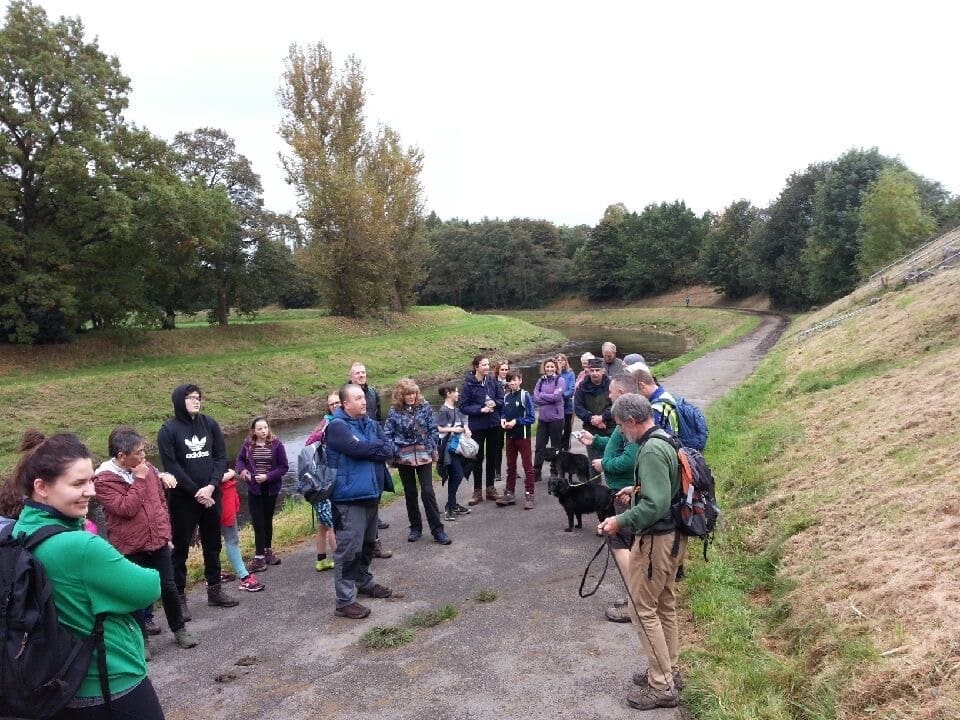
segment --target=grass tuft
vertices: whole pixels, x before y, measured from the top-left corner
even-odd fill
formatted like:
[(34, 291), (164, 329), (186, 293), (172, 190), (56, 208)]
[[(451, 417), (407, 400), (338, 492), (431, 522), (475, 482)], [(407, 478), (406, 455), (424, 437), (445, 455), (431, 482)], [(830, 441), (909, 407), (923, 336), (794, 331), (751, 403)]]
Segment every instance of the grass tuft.
[(458, 614), (457, 608), (452, 605), (447, 604), (438, 609), (419, 612), (411, 616), (405, 623), (409, 626), (419, 628), (433, 627), (445, 621), (455, 618)]
[(497, 600), (499, 596), (499, 592), (491, 589), (480, 589), (473, 594), (472, 599), (478, 603), (489, 603)]
[(368, 648), (373, 649), (386, 649), (395, 648), (410, 642), (415, 638), (415, 631), (408, 628), (393, 626), (376, 626), (363, 634), (360, 639), (361, 643)]

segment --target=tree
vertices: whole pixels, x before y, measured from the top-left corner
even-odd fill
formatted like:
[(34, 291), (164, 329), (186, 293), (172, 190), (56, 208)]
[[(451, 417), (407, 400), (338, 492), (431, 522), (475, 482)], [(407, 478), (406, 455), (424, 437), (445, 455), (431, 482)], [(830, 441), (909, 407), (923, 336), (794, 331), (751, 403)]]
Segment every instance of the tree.
[(860, 246), (857, 263), (861, 276), (867, 276), (909, 251), (932, 232), (936, 225), (933, 217), (922, 208), (918, 188), (918, 178), (908, 171), (894, 168), (889, 168), (883, 171), (867, 193), (860, 208), (859, 229)]
[(103, 292), (78, 292), (108, 271), (133, 272), (133, 266), (125, 268), (116, 264), (128, 238), (130, 203), (113, 186), (118, 165), (112, 140), (122, 124), (129, 86), (116, 59), (103, 55), (96, 42), (85, 42), (81, 20), (64, 18), (50, 24), (43, 9), (26, 0), (13, 0), (8, 7), (5, 25), (0, 32), (0, 245), (4, 260), (0, 276), (0, 331), (5, 339), (23, 343), (66, 340), (86, 319), (97, 318), (99, 322), (116, 322), (116, 305), (105, 314), (91, 305), (108, 296)]
[(699, 264), (699, 273), (706, 282), (714, 285), (716, 290), (731, 298), (741, 298), (754, 292), (757, 288), (746, 268), (747, 243), (751, 230), (760, 220), (760, 212), (747, 200), (741, 200), (732, 204), (725, 209), (718, 222), (707, 234), (700, 249)]

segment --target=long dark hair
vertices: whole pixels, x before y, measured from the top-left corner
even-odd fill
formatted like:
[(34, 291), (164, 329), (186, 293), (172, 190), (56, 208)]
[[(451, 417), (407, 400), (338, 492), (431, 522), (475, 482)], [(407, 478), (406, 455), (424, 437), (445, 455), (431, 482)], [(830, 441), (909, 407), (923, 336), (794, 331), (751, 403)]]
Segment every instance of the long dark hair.
[(267, 443), (271, 443), (275, 438), (270, 424), (267, 418), (262, 416), (258, 416), (253, 419), (250, 426), (248, 437), (251, 442), (255, 442), (256, 440), (255, 427), (258, 422), (262, 421), (267, 423), (268, 427), (268, 435), (265, 441)]
[(59, 433), (47, 438), (37, 429), (26, 430), (20, 445), (21, 457), (16, 468), (15, 477), (16, 484), (25, 497), (31, 497), (34, 491), (34, 479), (40, 479), (47, 484), (52, 484), (65, 471), (66, 467), (77, 460), (92, 458), (89, 450), (76, 435), (69, 433)]

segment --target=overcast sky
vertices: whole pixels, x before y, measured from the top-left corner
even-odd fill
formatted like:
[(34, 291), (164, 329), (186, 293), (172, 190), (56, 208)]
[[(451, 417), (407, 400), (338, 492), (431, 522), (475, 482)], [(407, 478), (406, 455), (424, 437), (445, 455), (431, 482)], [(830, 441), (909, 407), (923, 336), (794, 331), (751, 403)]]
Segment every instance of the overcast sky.
[(116, 55), (132, 84), (127, 118), (163, 137), (205, 126), (225, 129), (262, 178), (267, 208), (292, 212), (297, 204), (276, 157), (285, 148), (276, 131), (282, 115), (276, 97), (290, 43), (325, 42), (339, 66), (349, 53), (359, 57), (366, 71), (369, 121), (387, 123), (426, 154), (422, 178), (428, 207), (445, 219), (533, 217), (564, 224), (596, 224), (608, 205), (619, 202), (636, 211), (651, 203), (681, 199), (697, 212), (718, 210), (743, 197), (762, 207), (777, 197), (788, 175), (814, 162), (832, 159), (851, 147), (878, 147), (883, 154), (899, 157), (912, 169), (960, 193), (960, 166), (957, 31), (960, 26), (960, 4), (946, 1), (878, 2), (555, 2), (370, 2), (365, 0), (248, 2), (99, 0), (38, 0), (52, 18), (78, 15), (106, 53)]

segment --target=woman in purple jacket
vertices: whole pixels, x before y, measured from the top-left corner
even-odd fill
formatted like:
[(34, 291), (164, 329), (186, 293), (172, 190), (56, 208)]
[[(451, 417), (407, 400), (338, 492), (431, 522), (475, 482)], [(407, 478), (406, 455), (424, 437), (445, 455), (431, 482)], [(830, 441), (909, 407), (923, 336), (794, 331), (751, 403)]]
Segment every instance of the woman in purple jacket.
[(236, 460), (236, 470), (241, 480), (246, 480), (248, 505), (255, 536), (255, 556), (248, 564), (248, 570), (252, 573), (261, 572), (267, 569), (267, 565), (278, 565), (281, 561), (272, 551), (273, 518), (283, 478), (289, 467), (284, 446), (280, 440), (273, 435), (266, 418), (257, 417), (252, 422), (249, 436), (245, 440)]
[(541, 375), (534, 388), (533, 399), (538, 411), (538, 425), (537, 429), (534, 462), (535, 478), (538, 482), (542, 477), (542, 467), (544, 459), (544, 452), (549, 438), (550, 446), (558, 450), (562, 448), (562, 435), (564, 423), (564, 399), (565, 383), (558, 373), (558, 366), (555, 358), (546, 358), (541, 365)]

